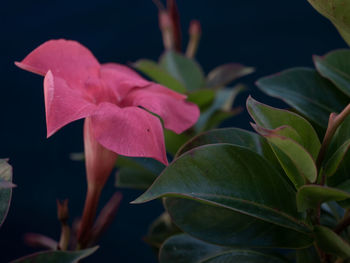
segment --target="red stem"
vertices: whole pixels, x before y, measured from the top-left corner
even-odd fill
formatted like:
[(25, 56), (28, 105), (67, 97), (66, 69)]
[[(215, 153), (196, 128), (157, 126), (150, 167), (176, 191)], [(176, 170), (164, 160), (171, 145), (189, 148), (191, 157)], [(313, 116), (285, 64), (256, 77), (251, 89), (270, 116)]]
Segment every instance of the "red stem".
[(80, 247), (80, 248), (84, 248), (87, 243), (88, 243), (91, 232), (96, 215), (98, 204), (100, 197), (102, 189), (102, 187), (94, 186), (88, 186), (88, 188), (84, 207), (83, 214), (78, 233), (78, 243)]

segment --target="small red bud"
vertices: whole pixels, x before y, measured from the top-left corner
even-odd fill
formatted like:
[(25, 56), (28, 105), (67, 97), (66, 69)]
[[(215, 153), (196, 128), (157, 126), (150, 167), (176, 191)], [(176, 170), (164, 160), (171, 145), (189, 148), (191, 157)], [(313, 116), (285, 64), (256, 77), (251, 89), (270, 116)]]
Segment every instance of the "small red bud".
[(201, 25), (199, 21), (197, 20), (192, 20), (190, 23), (189, 30), (189, 34), (190, 36), (195, 35), (201, 35), (202, 31), (201, 30)]

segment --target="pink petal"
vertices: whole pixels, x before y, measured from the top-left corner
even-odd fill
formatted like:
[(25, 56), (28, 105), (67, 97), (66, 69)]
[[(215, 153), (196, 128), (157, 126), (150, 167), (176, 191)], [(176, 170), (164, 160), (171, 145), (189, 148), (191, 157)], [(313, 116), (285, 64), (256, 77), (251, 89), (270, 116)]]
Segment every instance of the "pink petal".
[(113, 169), (117, 158), (117, 154), (107, 149), (100, 144), (95, 138), (93, 134), (92, 121), (90, 117), (85, 119), (84, 126), (84, 138), (85, 160), (87, 176), (87, 182), (90, 187), (100, 187), (102, 188), (105, 184)]
[(180, 133), (194, 125), (199, 118), (200, 112), (198, 108), (195, 104), (187, 102), (183, 99), (178, 99), (184, 96), (178, 96), (171, 94), (176, 92), (169, 93), (169, 90), (159, 85), (155, 85), (142, 89), (138, 89), (131, 92), (129, 94), (122, 103), (122, 105), (127, 106), (140, 106), (160, 116), (164, 123), (165, 128), (169, 129), (179, 134)]
[(16, 65), (21, 68), (44, 76), (50, 69), (54, 75), (65, 80), (72, 87), (83, 87), (84, 83), (90, 78), (98, 78), (100, 64), (89, 50), (78, 42), (74, 41), (59, 39), (61, 40), (51, 40), (44, 43), (31, 52), (22, 62), (16, 62)]
[(161, 85), (151, 82), (151, 85), (147, 87), (148, 90), (152, 92), (155, 92), (164, 94), (172, 97), (175, 99), (183, 100), (187, 98), (187, 96), (185, 95), (174, 91)]
[(117, 154), (134, 157), (148, 157), (153, 158), (167, 165), (168, 164), (164, 142), (163, 132), (161, 123), (159, 119), (146, 111), (136, 107), (130, 107), (122, 108), (110, 103), (101, 103), (98, 107), (98, 109), (92, 117), (92, 122), (94, 134), (97, 141), (106, 148), (117, 153)]
[(96, 109), (96, 105), (90, 102), (83, 97), (80, 90), (74, 89), (67, 85), (66, 81), (58, 77), (54, 77), (51, 71), (48, 71), (44, 79), (44, 87), (45, 105), (46, 111), (47, 133), (47, 137), (49, 137), (59, 129), (69, 123), (82, 118), (89, 116)]
[(108, 89), (112, 90), (120, 100), (126, 96), (132, 89), (144, 87), (150, 85), (150, 82), (142, 78), (141, 76), (131, 69), (125, 66), (119, 64), (113, 63), (110, 63), (101, 65), (100, 74), (101, 78), (104, 82)]
[(119, 72), (123, 74), (132, 76), (136, 78), (142, 78), (137, 72), (130, 68), (121, 64), (115, 63), (105, 63), (100, 66), (105, 69), (112, 69)]

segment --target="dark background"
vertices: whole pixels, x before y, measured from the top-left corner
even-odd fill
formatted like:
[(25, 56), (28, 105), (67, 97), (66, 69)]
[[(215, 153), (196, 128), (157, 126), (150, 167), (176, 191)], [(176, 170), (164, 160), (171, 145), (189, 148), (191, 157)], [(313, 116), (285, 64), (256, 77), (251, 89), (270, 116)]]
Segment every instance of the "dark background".
[[(42, 77), (26, 72), (15, 67), (13, 61), (21, 60), (31, 51), (46, 40), (57, 38), (73, 39), (81, 42), (89, 48), (101, 62), (115, 62), (126, 63), (142, 58), (157, 59), (163, 49), (158, 24), (157, 11), (151, 0), (101, 0), (91, 1), (87, 0), (15, 1), (2, 0), (0, 8), (0, 27), (1, 31), (0, 54), (1, 104), (0, 157), (9, 157), (14, 169), (14, 181), (18, 186), (14, 191), (9, 215), (0, 231), (0, 262), (6, 262), (34, 251), (23, 244), (22, 237), (25, 232), (38, 232), (59, 239), (59, 225), (56, 219), (56, 198), (69, 198), (72, 219), (80, 215), (85, 195), (85, 186), (84, 164), (69, 160), (69, 153), (82, 151), (82, 121), (75, 122), (62, 129), (50, 139), (46, 139), (45, 119), (42, 86)], [(305, 0), (282, 1), (278, 0), (247, 0), (243, 1), (227, 0), (178, 0), (184, 35), (184, 44), (187, 39), (187, 29), (190, 19), (195, 18), (202, 22), (203, 35), (197, 58), (206, 72), (219, 64), (230, 62), (237, 62), (256, 67), (256, 74), (241, 80), (250, 88), (249, 92), (256, 98), (278, 106), (278, 101), (266, 97), (259, 92), (253, 84), (257, 78), (294, 66), (312, 66), (311, 54), (321, 55), (333, 49), (347, 47), (330, 23), (319, 15)], [(143, 205), (127, 204), (141, 193), (136, 191), (124, 191), (124, 200), (113, 226), (100, 243), (101, 246), (97, 253), (85, 262), (157, 262), (152, 252), (142, 240), (150, 223), (161, 211), (161, 205), (157, 201)], [(249, 120), (245, 113), (233, 119), (229, 125), (249, 128)], [(113, 175), (101, 201), (105, 201), (115, 192)], [(243, 94), (238, 103), (243, 105), (247, 94)]]

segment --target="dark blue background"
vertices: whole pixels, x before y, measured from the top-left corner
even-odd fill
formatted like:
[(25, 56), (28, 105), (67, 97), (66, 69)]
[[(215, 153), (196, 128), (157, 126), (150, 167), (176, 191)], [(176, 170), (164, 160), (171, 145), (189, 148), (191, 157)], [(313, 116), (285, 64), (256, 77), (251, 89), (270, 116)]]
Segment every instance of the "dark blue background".
[[(101, 62), (115, 62), (126, 63), (142, 58), (157, 59), (163, 49), (157, 21), (157, 10), (150, 0), (123, 1), (119, 0), (74, 1), (70, 0), (15, 1), (3, 0), (1, 4), (0, 15), (1, 40), (0, 45), (0, 74), (1, 102), (0, 157), (9, 157), (14, 168), (14, 181), (18, 186), (14, 191), (12, 203), (8, 218), (0, 231), (0, 261), (4, 262), (34, 251), (23, 244), (22, 235), (27, 232), (39, 232), (57, 239), (59, 235), (59, 225), (56, 219), (56, 198), (69, 198), (72, 218), (80, 215), (85, 195), (85, 179), (83, 163), (73, 162), (69, 159), (69, 153), (82, 151), (82, 121), (68, 125), (51, 138), (46, 139), (42, 85), (42, 78), (16, 68), (13, 63), (24, 58), (30, 51), (48, 39), (63, 38), (78, 40), (89, 48)], [(187, 26), (191, 18), (200, 19), (203, 29), (203, 36), (197, 58), (206, 72), (219, 64), (230, 62), (240, 62), (257, 68), (256, 74), (242, 80), (250, 89), (250, 93), (257, 98), (273, 104), (277, 102), (260, 94), (254, 86), (254, 79), (294, 66), (312, 66), (311, 54), (323, 54), (333, 49), (346, 46), (330, 23), (313, 10), (306, 0), (283, 1), (277, 0), (247, 0), (243, 1), (225, 0), (178, 0), (184, 33), (184, 44), (186, 40)], [(127, 204), (139, 195), (137, 191), (125, 191), (125, 198), (113, 226), (103, 239), (99, 251), (87, 262), (156, 262), (156, 258), (142, 239), (151, 220), (161, 212), (161, 206), (156, 202), (137, 206)], [(230, 125), (248, 128), (250, 123), (246, 113), (232, 120)], [(102, 201), (107, 201), (114, 190), (112, 176)], [(246, 94), (240, 97), (239, 104), (244, 104)]]

